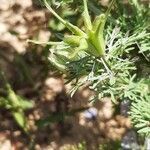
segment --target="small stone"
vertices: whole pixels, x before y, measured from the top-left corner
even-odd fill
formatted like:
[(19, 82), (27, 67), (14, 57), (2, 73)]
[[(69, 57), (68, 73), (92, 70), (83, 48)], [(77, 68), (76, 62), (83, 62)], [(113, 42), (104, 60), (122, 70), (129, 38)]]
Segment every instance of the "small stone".
[(120, 105), (120, 111), (121, 115), (125, 116), (126, 118), (128, 115), (129, 110), (130, 108), (130, 103), (132, 103), (128, 100), (123, 100)]
[(98, 113), (97, 109), (93, 107), (92, 107), (87, 110), (83, 112), (84, 117), (87, 119), (92, 119), (96, 117)]
[(138, 144), (137, 141), (137, 136), (135, 132), (136, 131), (131, 130), (127, 132), (124, 136), (121, 143), (121, 146), (123, 150), (128, 150), (132, 149), (135, 150), (139, 150), (140, 149)]
[(19, 131), (14, 131), (13, 133), (14, 137), (17, 137), (21, 135), (21, 131), (17, 130)]
[(46, 86), (54, 92), (58, 93), (62, 92), (64, 87), (63, 86), (63, 81), (61, 79), (57, 78), (49, 77), (51, 78), (46, 79), (45, 84)]
[(0, 143), (0, 150), (12, 150), (12, 146), (10, 140), (5, 140), (4, 142)]

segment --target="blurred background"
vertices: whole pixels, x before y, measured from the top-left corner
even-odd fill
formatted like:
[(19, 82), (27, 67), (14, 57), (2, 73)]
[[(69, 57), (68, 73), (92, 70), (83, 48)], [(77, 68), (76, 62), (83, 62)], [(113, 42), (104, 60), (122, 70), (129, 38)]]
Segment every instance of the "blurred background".
[[(137, 138), (137, 134), (132, 127), (131, 122), (128, 116), (128, 112), (130, 103), (128, 100), (124, 100), (122, 103), (114, 104), (108, 96), (99, 101), (98, 100), (94, 103), (88, 102), (94, 93), (85, 86), (79, 89), (72, 98), (68, 94), (71, 88), (71, 84), (65, 84), (65, 76), (56, 71), (56, 69), (48, 62), (49, 46), (43, 45), (37, 45), (27, 42), (27, 39), (33, 39), (46, 42), (51, 39), (53, 41), (60, 40), (62, 35), (67, 32), (64, 25), (60, 23), (57, 19), (53, 17), (40, 0), (0, 0), (0, 69), (4, 77), (0, 77), (0, 97), (6, 97), (8, 90), (7, 85), (9, 84), (14, 95), (21, 96), (21, 99), (31, 102), (32, 107), (24, 111), (19, 111), (21, 114), (20, 118), (26, 116), (27, 128), (31, 131), (27, 134), (25, 127), (15, 114), (17, 112), (8, 104), (4, 106), (8, 107), (0, 107), (0, 150), (21, 150), (25, 149), (46, 150), (104, 150), (131, 149), (138, 150), (145, 140)], [(78, 0), (73, 2), (70, 0), (58, 1), (52, 0), (52, 4), (57, 12), (64, 18), (70, 21), (74, 24), (82, 25), (81, 13), (83, 9), (82, 6), (82, 2)], [(89, 1), (89, 8), (92, 16), (101, 12), (107, 8), (108, 4), (108, 0), (96, 1), (98, 0)], [(127, 1), (123, 1), (123, 5), (127, 5)], [(148, 3), (148, 1), (143, 1), (143, 3)], [(39, 123), (36, 121), (42, 119)], [(3, 81), (6, 80), (7, 84)]]

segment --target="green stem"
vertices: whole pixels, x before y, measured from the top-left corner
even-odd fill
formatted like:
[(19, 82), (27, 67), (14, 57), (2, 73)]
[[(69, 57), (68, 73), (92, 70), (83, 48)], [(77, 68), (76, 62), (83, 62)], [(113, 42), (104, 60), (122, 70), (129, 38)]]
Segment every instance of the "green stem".
[(97, 59), (98, 62), (102, 62), (104, 66), (107, 71), (107, 72), (112, 74), (110, 65), (109, 65), (104, 56), (102, 57)]
[(57, 18), (65, 25), (66, 23), (66, 21), (61, 18), (51, 7), (47, 1), (48, 0), (44, 0), (45, 5), (52, 14)]
[(69, 22), (66, 21), (61, 18), (51, 7), (47, 1), (48, 0), (44, 0), (45, 5), (52, 14), (63, 24), (73, 33), (76, 35), (83, 36), (85, 36), (85, 33), (76, 26), (75, 26)]
[(106, 68), (109, 73), (112, 74), (110, 65), (109, 64), (106, 60), (105, 57), (100, 58), (102, 59), (104, 65), (105, 63), (106, 67)]
[(116, 0), (112, 0), (108, 7), (107, 11), (105, 13), (106, 19), (104, 20), (107, 20), (109, 14), (115, 1)]
[(62, 42), (54, 42), (48, 41), (50, 42), (38, 41), (28, 39), (27, 42), (36, 44), (41, 45), (59, 45), (64, 43)]

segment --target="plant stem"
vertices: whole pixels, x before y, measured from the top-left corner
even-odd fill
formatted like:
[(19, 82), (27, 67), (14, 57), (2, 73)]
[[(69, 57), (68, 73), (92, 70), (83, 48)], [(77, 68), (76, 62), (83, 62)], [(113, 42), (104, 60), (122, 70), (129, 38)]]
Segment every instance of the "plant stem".
[(107, 11), (105, 12), (106, 18), (105, 20), (107, 20), (109, 14), (115, 1), (116, 0), (112, 0), (108, 7)]
[(66, 23), (66, 21), (61, 18), (51, 7), (47, 1), (48, 0), (44, 0), (45, 5), (52, 14), (57, 18), (65, 25)]
[(41, 45), (45, 45), (43, 44), (50, 45), (59, 45), (64, 43), (62, 42), (54, 42), (48, 41), (50, 42), (38, 41), (28, 39), (27, 42), (36, 44)]

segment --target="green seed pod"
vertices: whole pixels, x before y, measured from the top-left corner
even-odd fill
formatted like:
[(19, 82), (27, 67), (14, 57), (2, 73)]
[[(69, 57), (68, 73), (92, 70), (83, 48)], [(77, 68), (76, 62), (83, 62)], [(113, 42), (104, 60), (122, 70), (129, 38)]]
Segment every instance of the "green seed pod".
[(89, 31), (88, 36), (89, 46), (91, 50), (96, 57), (100, 57), (99, 56), (101, 57), (105, 55), (105, 41), (103, 35), (104, 27), (106, 19), (105, 20), (105, 16), (106, 15), (102, 14), (96, 18), (93, 24), (93, 27), (91, 31)]
[(67, 35), (67, 37), (66, 35), (63, 41), (68, 44), (72, 46), (79, 46), (80, 41), (82, 37), (80, 36), (71, 35)]

